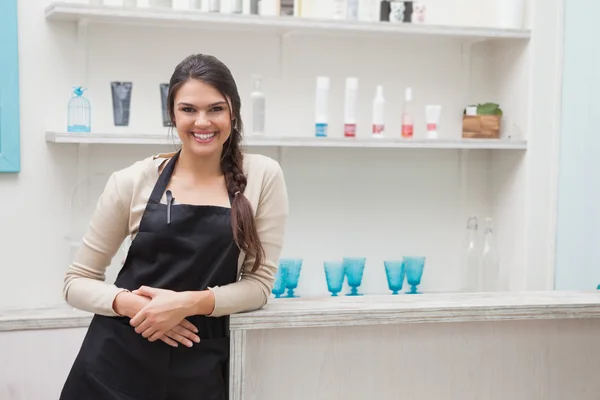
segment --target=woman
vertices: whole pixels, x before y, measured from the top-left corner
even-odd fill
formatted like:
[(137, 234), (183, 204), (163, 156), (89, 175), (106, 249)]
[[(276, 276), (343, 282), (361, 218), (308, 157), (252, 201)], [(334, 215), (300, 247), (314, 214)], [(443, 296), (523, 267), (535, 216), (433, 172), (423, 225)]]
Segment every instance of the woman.
[[(169, 114), (183, 145), (180, 151), (148, 158), (112, 175), (98, 203), (82, 246), (66, 276), (64, 290), (66, 301), (72, 306), (95, 314), (61, 394), (62, 400), (224, 400), (228, 398), (228, 314), (259, 309), (265, 304), (271, 291), (281, 250), (288, 211), (286, 188), (281, 169), (275, 161), (259, 155), (242, 155), (240, 148), (242, 127), (239, 93), (229, 69), (213, 56), (192, 55), (177, 66), (170, 81), (168, 100)], [(104, 272), (127, 235), (134, 236), (127, 257), (114, 285), (104, 284)]]

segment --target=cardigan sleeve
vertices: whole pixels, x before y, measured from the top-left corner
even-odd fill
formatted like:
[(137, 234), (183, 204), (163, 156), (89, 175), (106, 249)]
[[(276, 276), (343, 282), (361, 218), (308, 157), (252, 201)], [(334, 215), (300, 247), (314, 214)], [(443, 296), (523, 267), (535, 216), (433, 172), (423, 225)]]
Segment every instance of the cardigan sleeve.
[(256, 272), (252, 272), (254, 257), (246, 256), (242, 265), (240, 280), (232, 284), (211, 288), (215, 298), (215, 308), (209, 316), (215, 317), (259, 309), (266, 304), (272, 290), (285, 235), (285, 231), (289, 210), (286, 185), (280, 165), (273, 160), (269, 167), (270, 172), (262, 189), (255, 215), (255, 221), (259, 237), (265, 253), (264, 263), (260, 266)]
[(63, 296), (68, 304), (78, 309), (106, 316), (115, 316), (119, 315), (113, 310), (113, 303), (116, 296), (124, 290), (105, 282), (105, 272), (115, 254), (128, 234), (128, 223), (129, 215), (128, 208), (123, 206), (116, 173), (112, 173), (98, 201), (87, 231), (82, 239), (82, 243), (72, 263), (68, 268), (64, 279)]

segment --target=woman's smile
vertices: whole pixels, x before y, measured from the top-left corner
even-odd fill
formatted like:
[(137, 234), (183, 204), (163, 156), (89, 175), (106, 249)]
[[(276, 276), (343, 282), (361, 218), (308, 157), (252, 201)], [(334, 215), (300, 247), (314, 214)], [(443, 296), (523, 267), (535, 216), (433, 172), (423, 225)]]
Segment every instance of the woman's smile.
[(218, 132), (212, 131), (205, 131), (195, 130), (191, 132), (190, 132), (195, 141), (198, 143), (204, 144), (209, 143), (215, 139), (215, 138), (218, 134)]

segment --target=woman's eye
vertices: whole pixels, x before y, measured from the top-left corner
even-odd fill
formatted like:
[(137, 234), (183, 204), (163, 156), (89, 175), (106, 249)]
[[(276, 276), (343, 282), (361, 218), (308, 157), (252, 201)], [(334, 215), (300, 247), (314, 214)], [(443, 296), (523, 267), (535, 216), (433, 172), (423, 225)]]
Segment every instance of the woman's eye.
[(186, 113), (190, 113), (194, 111), (193, 108), (188, 107), (184, 107), (183, 109), (182, 107), (182, 111)]
[(223, 107), (219, 106), (215, 107), (213, 107), (211, 111), (215, 112), (219, 112), (223, 110)]

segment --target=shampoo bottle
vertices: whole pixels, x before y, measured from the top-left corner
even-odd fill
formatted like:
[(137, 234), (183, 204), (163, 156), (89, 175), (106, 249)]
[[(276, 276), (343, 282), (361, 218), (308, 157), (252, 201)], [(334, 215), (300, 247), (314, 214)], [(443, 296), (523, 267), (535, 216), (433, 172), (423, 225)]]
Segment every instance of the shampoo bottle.
[(405, 93), (405, 98), (404, 107), (402, 115), (402, 138), (413, 138), (414, 128), (412, 110), (412, 88), (406, 88)]
[(330, 85), (329, 77), (321, 76), (317, 78), (315, 110), (315, 135), (318, 137), (327, 137), (328, 125), (328, 97)]
[(356, 137), (356, 106), (358, 95), (358, 78), (352, 77), (346, 79), (345, 97), (344, 120), (344, 137)]
[(383, 94), (383, 88), (381, 85), (377, 85), (376, 94), (373, 103), (373, 110), (372, 133), (373, 137), (379, 138), (383, 137), (384, 133), (385, 126), (384, 121), (384, 114), (385, 100)]

